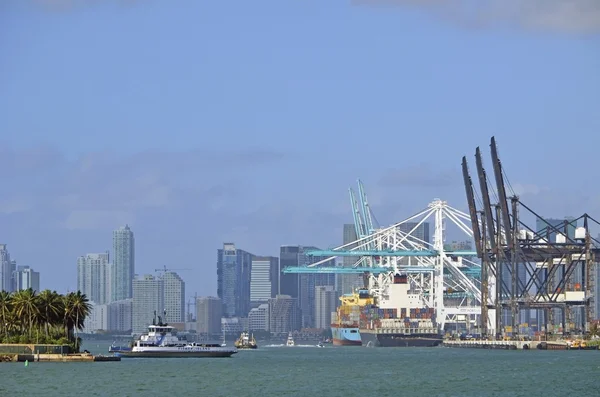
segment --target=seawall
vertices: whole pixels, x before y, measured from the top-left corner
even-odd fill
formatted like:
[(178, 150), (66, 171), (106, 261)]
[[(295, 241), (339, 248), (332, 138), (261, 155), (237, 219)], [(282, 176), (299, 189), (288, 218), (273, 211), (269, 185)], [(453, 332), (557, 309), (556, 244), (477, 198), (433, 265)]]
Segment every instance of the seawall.
[(497, 349), (510, 350), (566, 350), (570, 348), (567, 342), (557, 341), (508, 341), (471, 340), (444, 340), (442, 346), (448, 347), (463, 348)]

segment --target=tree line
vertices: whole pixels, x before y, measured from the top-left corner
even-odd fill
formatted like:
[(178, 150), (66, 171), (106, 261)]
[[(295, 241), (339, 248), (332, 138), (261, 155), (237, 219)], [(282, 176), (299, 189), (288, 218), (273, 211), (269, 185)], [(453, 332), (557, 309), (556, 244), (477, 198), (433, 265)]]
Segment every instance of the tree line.
[(85, 321), (91, 311), (91, 306), (86, 296), (79, 291), (63, 295), (51, 290), (44, 290), (39, 293), (31, 289), (12, 292), (0, 291), (0, 343), (43, 344), (61, 344), (70, 345), (75, 351), (79, 350), (81, 340), (77, 336), (77, 330), (83, 330)]

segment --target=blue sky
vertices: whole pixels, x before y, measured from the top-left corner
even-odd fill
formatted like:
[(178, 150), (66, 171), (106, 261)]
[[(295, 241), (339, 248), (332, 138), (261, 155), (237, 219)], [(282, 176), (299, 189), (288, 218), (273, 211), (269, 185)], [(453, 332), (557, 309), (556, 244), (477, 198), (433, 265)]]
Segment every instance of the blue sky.
[(544, 216), (578, 215), (587, 212), (600, 219), (600, 189), (596, 182), (600, 121), (600, 3), (593, 1), (560, 2), (552, 0), (488, 0), (475, 11), (472, 0), (254, 1), (126, 1), (10, 0), (0, 3), (0, 170), (4, 179), (0, 191), (0, 242), (7, 243), (13, 258), (42, 272), (42, 287), (63, 291), (76, 286), (76, 259), (79, 255), (111, 249), (111, 230), (129, 222), (136, 235), (136, 273), (148, 273), (161, 266), (193, 269), (181, 272), (189, 294), (216, 295), (216, 250), (226, 240), (259, 255), (277, 255), (280, 244), (335, 246), (341, 242), (341, 224), (352, 221), (346, 189), (362, 178), (378, 221), (384, 225), (399, 221), (425, 207), (434, 198), (441, 197), (457, 208), (467, 210), (460, 170), (461, 157), (468, 154), (474, 173), (474, 147), (481, 146), (489, 165), (489, 138), (495, 134), (509, 180), (525, 201)]

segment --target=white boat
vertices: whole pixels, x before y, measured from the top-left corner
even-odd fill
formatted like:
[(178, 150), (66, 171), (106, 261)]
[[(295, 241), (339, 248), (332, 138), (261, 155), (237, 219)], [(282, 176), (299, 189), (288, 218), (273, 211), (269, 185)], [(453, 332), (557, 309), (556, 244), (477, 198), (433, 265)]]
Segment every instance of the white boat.
[(129, 351), (121, 351), (115, 354), (122, 357), (134, 357), (138, 358), (147, 357), (168, 357), (172, 358), (195, 357), (229, 357), (237, 352), (237, 349), (225, 347), (218, 343), (203, 343), (189, 342), (179, 339), (174, 331), (174, 327), (162, 322), (159, 315), (159, 322), (153, 321), (153, 324), (148, 326), (148, 332), (140, 337)]
[(287, 339), (286, 346), (295, 346), (295, 343), (292, 334), (292, 332), (290, 331)]
[(324, 347), (324, 344), (321, 342), (320, 341), (317, 345), (317, 347), (322, 348)]

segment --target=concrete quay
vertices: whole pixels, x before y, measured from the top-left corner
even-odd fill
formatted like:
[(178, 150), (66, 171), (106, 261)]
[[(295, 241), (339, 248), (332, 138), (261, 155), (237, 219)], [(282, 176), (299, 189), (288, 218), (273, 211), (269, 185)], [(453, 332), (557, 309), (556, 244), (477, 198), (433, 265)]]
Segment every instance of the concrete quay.
[(121, 357), (115, 356), (94, 355), (85, 353), (81, 354), (12, 354), (0, 353), (0, 362), (31, 362), (29, 363), (38, 362), (108, 362), (106, 361), (114, 362), (121, 361)]
[(505, 350), (565, 350), (569, 349), (568, 343), (563, 341), (507, 341), (485, 340), (444, 340), (441, 345), (445, 347), (462, 348), (498, 349)]

